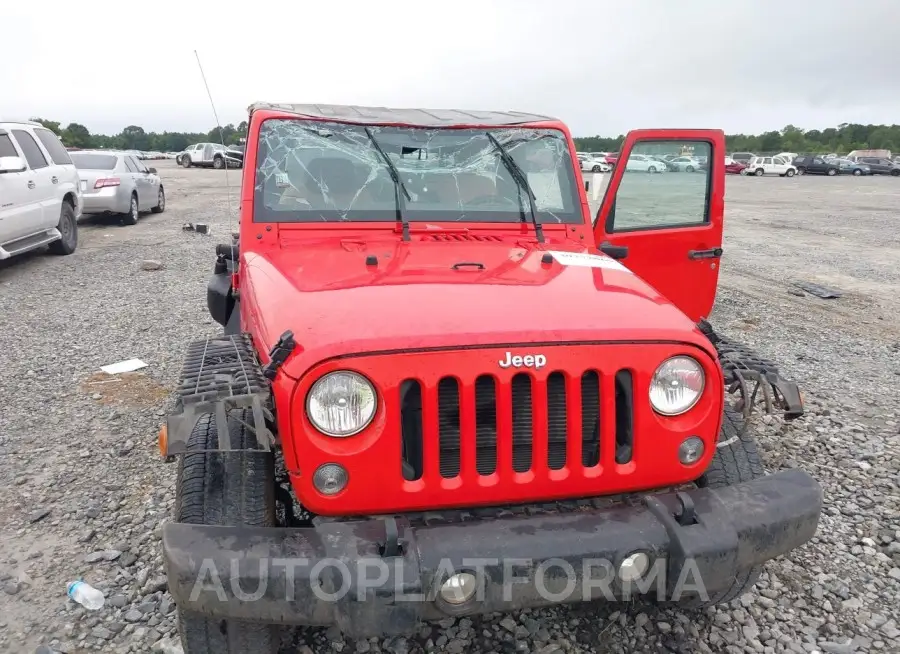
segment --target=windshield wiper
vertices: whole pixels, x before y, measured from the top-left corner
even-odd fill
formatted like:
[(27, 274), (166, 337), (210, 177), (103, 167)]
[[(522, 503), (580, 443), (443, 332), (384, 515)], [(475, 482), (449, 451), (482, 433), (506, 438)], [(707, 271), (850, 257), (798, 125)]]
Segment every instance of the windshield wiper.
[(534, 226), (537, 239), (539, 243), (545, 243), (541, 223), (537, 220), (536, 199), (525, 174), (508, 152), (503, 146), (490, 132), (486, 132), (487, 137), (492, 143), (500, 154), (501, 159), (504, 164), (518, 184), (526, 191), (529, 201), (531, 220)]
[(404, 214), (405, 206), (404, 195), (407, 200), (412, 199), (402, 182), (399, 173), (391, 160), (381, 147), (369, 127), (365, 127), (364, 129), (371, 142), (388, 167), (389, 172), (395, 186), (396, 210), (397, 220), (401, 223), (402, 231), (402, 237), (404, 241), (410, 241), (409, 226)]

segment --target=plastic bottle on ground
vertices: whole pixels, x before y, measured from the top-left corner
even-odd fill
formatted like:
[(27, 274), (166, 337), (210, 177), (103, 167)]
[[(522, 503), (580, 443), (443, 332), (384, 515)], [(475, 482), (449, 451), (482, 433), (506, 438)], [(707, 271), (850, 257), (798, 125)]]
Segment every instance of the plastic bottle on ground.
[(97, 610), (103, 607), (105, 600), (103, 593), (99, 590), (80, 580), (69, 583), (67, 587), (67, 595), (76, 602), (90, 610)]

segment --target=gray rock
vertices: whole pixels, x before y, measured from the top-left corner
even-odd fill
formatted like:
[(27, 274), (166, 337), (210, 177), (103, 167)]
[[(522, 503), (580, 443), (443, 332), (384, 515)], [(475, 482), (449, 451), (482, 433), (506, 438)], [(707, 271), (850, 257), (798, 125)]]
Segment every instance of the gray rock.
[(160, 270), (164, 267), (162, 261), (156, 260), (143, 260), (141, 263), (141, 269), (145, 271), (155, 271)]
[(30, 512), (27, 518), (29, 523), (35, 523), (43, 519), (49, 515), (52, 509), (49, 508), (40, 508)]
[(142, 612), (135, 609), (131, 609), (125, 613), (124, 618), (126, 621), (134, 623), (142, 620), (144, 615)]

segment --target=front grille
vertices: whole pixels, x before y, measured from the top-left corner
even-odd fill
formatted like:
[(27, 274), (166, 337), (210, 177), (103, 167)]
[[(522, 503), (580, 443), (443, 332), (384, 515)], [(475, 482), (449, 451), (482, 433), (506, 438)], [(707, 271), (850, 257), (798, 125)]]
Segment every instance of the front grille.
[[(630, 461), (632, 427), (631, 378), (630, 374), (615, 374), (615, 399), (606, 406), (615, 408), (615, 433), (601, 439), (601, 371), (587, 370), (577, 374), (555, 371), (543, 376), (540, 383), (535, 375), (524, 372), (515, 374), (506, 388), (493, 375), (482, 375), (467, 383), (456, 376), (439, 378), (435, 393), (426, 393), (420, 379), (405, 379), (401, 385), (401, 426), (403, 442), (403, 477), (408, 480), (421, 479), (424, 463), (424, 434), (437, 432), (437, 468), (442, 478), (452, 478), (460, 475), (467, 449), (478, 475), (486, 476), (507, 472), (524, 473), (537, 468), (557, 470), (577, 465), (590, 469), (600, 463), (602, 447), (613, 448), (618, 464)], [(423, 422), (430, 416), (437, 421), (436, 429), (429, 429)], [(426, 397), (432, 397), (436, 407), (422, 407)]]

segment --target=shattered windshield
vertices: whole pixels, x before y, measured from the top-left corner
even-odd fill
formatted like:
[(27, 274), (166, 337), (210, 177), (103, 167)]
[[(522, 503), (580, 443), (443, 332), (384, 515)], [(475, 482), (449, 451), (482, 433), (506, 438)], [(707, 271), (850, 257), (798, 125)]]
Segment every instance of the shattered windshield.
[[(537, 220), (542, 223), (579, 223), (583, 221), (577, 185), (565, 135), (559, 130), (511, 127), (496, 129), (465, 129), (371, 126), (371, 134), (398, 171), (400, 181), (408, 194), (403, 215), (410, 222), (422, 221), (507, 222), (530, 221), (529, 196), (503, 162), (499, 151), (488, 136), (489, 131), (524, 172), (536, 200)], [(254, 220), (258, 222), (396, 221), (397, 197), (390, 169), (362, 125), (294, 119), (270, 119), (261, 124), (257, 160)]]

